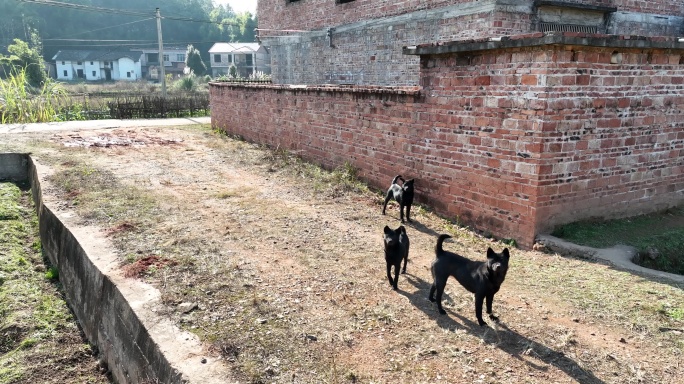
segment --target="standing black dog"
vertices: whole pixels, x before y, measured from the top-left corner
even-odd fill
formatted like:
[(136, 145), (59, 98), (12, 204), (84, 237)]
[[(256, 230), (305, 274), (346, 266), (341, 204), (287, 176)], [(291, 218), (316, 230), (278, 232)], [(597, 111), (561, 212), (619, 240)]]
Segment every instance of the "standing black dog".
[[(510, 257), (508, 247), (500, 253), (495, 252), (489, 247), (487, 251), (487, 261), (473, 261), (452, 252), (444, 251), (442, 247), (443, 241), (451, 236), (443, 234), (438, 237), (435, 249), (436, 257), (431, 267), (434, 282), (430, 290), (429, 301), (437, 301), (437, 306), (440, 314), (447, 314), (440, 303), (448, 277), (452, 276), (467, 290), (475, 294), (475, 309), (478, 322), (480, 326), (486, 325), (482, 318), (482, 309), (483, 301), (486, 297), (487, 313), (492, 320), (498, 321), (497, 317), (492, 314), (492, 304), (494, 295), (498, 292), (507, 272)], [(433, 294), (437, 291), (436, 298)]]
[[(387, 269), (387, 276), (390, 283), (396, 291), (399, 288), (397, 287), (401, 262), (403, 260), (404, 264), (402, 273), (406, 273), (406, 268), (409, 250), (409, 239), (404, 226), (401, 226), (395, 230), (390, 229), (388, 226), (384, 226), (384, 241), (385, 257)], [(394, 266), (394, 276), (394, 280), (391, 275), (391, 267)]]
[[(400, 204), (400, 214), (401, 222), (404, 223), (404, 214), (403, 210), (406, 206), (406, 220), (411, 223), (410, 214), (411, 206), (413, 201), (414, 193), (414, 179), (404, 180), (401, 175), (397, 175), (393, 180), (391, 185), (387, 192), (382, 212), (383, 216), (385, 213), (386, 207), (389, 201), (393, 198)], [(397, 185), (397, 180), (401, 180), (403, 184), (402, 186)]]

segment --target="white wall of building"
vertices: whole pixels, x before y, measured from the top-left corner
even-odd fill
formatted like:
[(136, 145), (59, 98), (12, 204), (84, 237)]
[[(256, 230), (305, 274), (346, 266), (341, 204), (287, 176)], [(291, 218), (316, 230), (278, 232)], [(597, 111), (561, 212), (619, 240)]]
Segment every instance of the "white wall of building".
[(141, 61), (135, 61), (127, 57), (123, 57), (118, 60), (110, 61), (87, 61), (83, 62), (65, 61), (58, 60), (55, 62), (56, 74), (56, 79), (66, 81), (79, 80), (78, 73), (80, 69), (83, 73), (83, 79), (90, 81), (98, 81), (106, 79), (106, 69), (111, 69), (111, 80), (134, 81), (138, 80), (142, 78), (142, 70)]
[(114, 62), (114, 67), (112, 70), (112, 80), (134, 81), (141, 78), (142, 74), (141, 62), (139, 61), (136, 62), (129, 58), (122, 58)]
[(89, 81), (96, 81), (102, 79), (102, 75), (100, 69), (100, 61), (86, 61), (84, 63), (85, 79)]
[(68, 81), (73, 79), (74, 74), (72, 69), (72, 65), (70, 61), (56, 61), (56, 76), (58, 80), (63, 80)]

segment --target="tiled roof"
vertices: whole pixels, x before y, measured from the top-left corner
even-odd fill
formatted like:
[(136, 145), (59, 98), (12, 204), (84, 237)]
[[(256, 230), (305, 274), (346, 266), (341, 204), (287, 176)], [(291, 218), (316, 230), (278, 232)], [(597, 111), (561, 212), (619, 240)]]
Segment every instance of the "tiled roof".
[(111, 61), (126, 57), (131, 59), (136, 62), (139, 61), (143, 51), (103, 51), (81, 50), (61, 50), (51, 59), (57, 61)]

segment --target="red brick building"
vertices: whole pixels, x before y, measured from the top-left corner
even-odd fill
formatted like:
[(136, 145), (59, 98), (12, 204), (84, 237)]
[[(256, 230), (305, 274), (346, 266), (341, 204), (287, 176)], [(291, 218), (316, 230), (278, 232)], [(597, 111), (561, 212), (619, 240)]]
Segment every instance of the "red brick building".
[[(451, 7), (492, 5), (499, 10), (465, 15), (443, 12), (450, 19), (479, 18), (471, 24), (504, 27), (501, 34), (491, 37), (489, 28), (479, 27), (481, 37), (450, 42), (436, 38), (400, 51), (415, 68), (413, 86), (263, 85), (211, 84), (212, 125), (251, 140), (297, 151), (303, 156), (331, 168), (350, 162), (364, 179), (383, 189), (396, 173), (417, 179), (418, 199), (434, 207), (438, 212), (501, 238), (515, 238), (521, 246), (530, 247), (537, 234), (547, 232), (555, 226), (583, 218), (629, 216), (672, 206), (684, 202), (684, 39), (674, 37), (684, 24), (679, 2), (587, 1), (574, 3), (509, 1), (435, 1), (421, 3), (425, 12)], [(331, 21), (337, 8), (338, 18), (355, 20), (349, 4), (370, 7), (372, 2), (358, 1), (336, 5), (335, 1), (301, 0), (297, 3), (321, 6), (307, 21), (312, 28)], [(396, 15), (412, 2), (379, 1), (373, 12)], [(269, 4), (284, 12), (295, 4), (268, 0), (259, 2), (260, 23), (275, 19), (265, 12)], [(671, 36), (638, 37), (594, 32), (626, 31), (635, 28), (644, 35), (657, 29)], [(673, 15), (656, 17), (642, 11), (662, 12), (666, 9)], [(580, 19), (594, 20), (595, 26), (580, 23)], [(581, 30), (585, 32), (560, 32), (553, 29)], [(529, 32), (541, 28), (550, 32)]]
[(419, 77), (418, 58), (401, 54), (401, 47), (428, 43), (523, 34), (538, 31), (566, 31), (623, 35), (660, 36), (684, 36), (684, 1), (678, 0), (577, 0), (555, 1), (531, 0), (350, 0), (258, 0), (260, 39), (271, 50), (274, 82), (282, 84), (334, 84), (417, 85)]

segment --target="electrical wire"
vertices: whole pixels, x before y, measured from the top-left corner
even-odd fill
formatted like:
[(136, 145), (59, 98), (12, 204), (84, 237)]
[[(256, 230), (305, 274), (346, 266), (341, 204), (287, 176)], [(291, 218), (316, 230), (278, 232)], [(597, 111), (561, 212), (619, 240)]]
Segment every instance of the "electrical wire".
[[(147, 16), (154, 15), (155, 11), (150, 11), (150, 13), (143, 13), (135, 11), (114, 9), (108, 8), (89, 6), (70, 3), (60, 2), (53, 0), (17, 0), (20, 2), (52, 6), (63, 8), (105, 13), (126, 15), (135, 16)], [(222, 25), (239, 26), (239, 23), (234, 23), (206, 20), (196, 19), (184, 17), (162, 16), (162, 19), (178, 21), (182, 21)]]
[[(158, 43), (154, 42), (155, 43), (142, 43), (120, 44), (44, 44), (43, 47), (81, 47), (85, 46), (90, 47), (101, 47), (124, 46), (140, 46), (142, 47), (147, 46), (151, 46), (156, 47)], [(216, 41), (198, 41), (176, 42), (169, 42), (165, 41), (164, 44), (174, 45), (185, 44), (203, 44), (216, 43)]]
[(115, 9), (100, 7), (90, 6), (78, 4), (55, 1), (56, 0), (18, 0), (19, 2), (35, 4), (52, 6), (62, 8), (96, 12), (113, 14), (117, 14), (133, 16), (144, 16), (148, 17), (154, 15), (155, 11), (144, 12), (125, 10)]
[[(97, 29), (83, 32), (80, 32), (65, 36), (66, 37), (76, 36), (78, 35), (90, 33), (99, 31), (118, 27), (146, 21), (153, 20), (156, 18), (154, 17), (150, 18), (143, 19), (116, 25)], [(60, 40), (58, 39), (43, 39), (46, 40)]]

